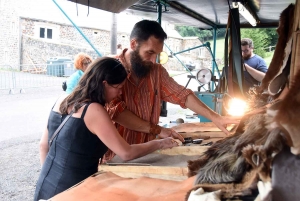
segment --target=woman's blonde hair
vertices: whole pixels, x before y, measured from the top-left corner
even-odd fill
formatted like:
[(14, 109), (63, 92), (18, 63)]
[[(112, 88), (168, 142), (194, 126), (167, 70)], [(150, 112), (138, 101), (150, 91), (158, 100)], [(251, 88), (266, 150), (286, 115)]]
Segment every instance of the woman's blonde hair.
[(88, 63), (92, 62), (92, 58), (88, 55), (82, 52), (81, 52), (75, 56), (74, 64), (75, 68), (75, 69), (79, 70), (83, 70), (83, 63), (86, 62), (90, 62)]

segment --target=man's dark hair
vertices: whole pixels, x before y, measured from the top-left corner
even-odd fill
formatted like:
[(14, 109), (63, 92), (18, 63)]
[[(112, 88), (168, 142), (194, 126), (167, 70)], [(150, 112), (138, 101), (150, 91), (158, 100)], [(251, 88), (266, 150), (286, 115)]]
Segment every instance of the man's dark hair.
[(130, 36), (130, 40), (135, 39), (139, 42), (147, 41), (151, 35), (163, 42), (166, 38), (167, 40), (167, 35), (162, 28), (158, 22), (154, 21), (147, 20), (143, 20), (137, 23), (136, 23), (132, 31)]
[(250, 49), (251, 48), (254, 48), (254, 44), (252, 40), (249, 38), (244, 38), (242, 39), (241, 40), (241, 46), (245, 46), (248, 45)]

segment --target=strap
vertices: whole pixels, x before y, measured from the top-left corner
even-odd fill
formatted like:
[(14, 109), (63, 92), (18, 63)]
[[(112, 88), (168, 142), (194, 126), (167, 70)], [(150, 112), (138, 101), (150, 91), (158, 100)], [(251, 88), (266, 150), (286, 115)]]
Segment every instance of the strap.
[(52, 137), (51, 138), (49, 142), (49, 147), (50, 147), (53, 141), (53, 140), (59, 132), (64, 125), (72, 115), (74, 112), (74, 110), (71, 111), (71, 112), (64, 120), (56, 130)]
[[(49, 142), (49, 147), (50, 147), (53, 141), (53, 140), (57, 135), (61, 129), (68, 120), (72, 115), (74, 112), (74, 108), (73, 108), (70, 113), (64, 120), (56, 130), (51, 138)], [(83, 106), (85, 103), (81, 103), (81, 106), (80, 104), (79, 108)]]
[(90, 104), (89, 102), (88, 104), (86, 104), (82, 113), (81, 118), (83, 119), (87, 110), (87, 109)]

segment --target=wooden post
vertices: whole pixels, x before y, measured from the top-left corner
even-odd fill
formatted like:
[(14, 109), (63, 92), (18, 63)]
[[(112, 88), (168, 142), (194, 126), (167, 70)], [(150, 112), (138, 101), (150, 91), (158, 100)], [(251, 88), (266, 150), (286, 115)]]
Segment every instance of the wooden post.
[(295, 75), (300, 69), (300, 4), (299, 0), (296, 0), (295, 7), (294, 16), (293, 35), (293, 40), (292, 55), (291, 60), (290, 77), (290, 85)]

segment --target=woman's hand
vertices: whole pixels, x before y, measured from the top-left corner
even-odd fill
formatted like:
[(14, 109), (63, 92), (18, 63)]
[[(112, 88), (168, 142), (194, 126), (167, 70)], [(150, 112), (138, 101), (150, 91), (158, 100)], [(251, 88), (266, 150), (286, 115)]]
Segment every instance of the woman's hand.
[(160, 138), (164, 138), (171, 137), (175, 139), (179, 139), (180, 141), (184, 142), (184, 138), (178, 133), (172, 129), (170, 128), (162, 128), (161, 131), (160, 135), (159, 133), (158, 136)]
[(160, 139), (160, 149), (165, 149), (172, 148), (180, 145), (178, 145), (178, 143), (173, 139), (175, 138), (170, 137), (166, 137), (168, 138)]
[(212, 119), (213, 123), (222, 131), (227, 135), (231, 134), (230, 133), (226, 128), (228, 124), (237, 124), (241, 121), (238, 120), (242, 117), (237, 117), (221, 116), (216, 116), (216, 117)]

